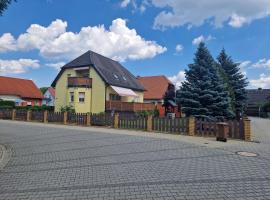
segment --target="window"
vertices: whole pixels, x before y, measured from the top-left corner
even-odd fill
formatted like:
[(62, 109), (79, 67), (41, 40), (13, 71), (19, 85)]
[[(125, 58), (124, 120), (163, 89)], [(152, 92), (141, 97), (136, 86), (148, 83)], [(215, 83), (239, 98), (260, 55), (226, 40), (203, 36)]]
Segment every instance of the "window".
[(85, 93), (83, 92), (79, 92), (79, 102), (83, 103), (85, 100)]
[(74, 102), (74, 92), (70, 92), (70, 102)]
[(115, 79), (119, 79), (119, 77), (115, 74), (113, 74), (115, 78)]
[(116, 94), (110, 94), (110, 100), (113, 101), (121, 101), (121, 96), (120, 96)]

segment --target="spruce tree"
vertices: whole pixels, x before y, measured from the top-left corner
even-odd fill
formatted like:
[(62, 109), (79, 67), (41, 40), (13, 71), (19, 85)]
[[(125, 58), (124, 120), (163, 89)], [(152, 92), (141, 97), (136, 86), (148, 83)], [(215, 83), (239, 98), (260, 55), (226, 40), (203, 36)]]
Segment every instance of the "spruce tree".
[(228, 94), (224, 88), (222, 80), (219, 76), (217, 69), (216, 64), (210, 53), (203, 42), (198, 47), (197, 51), (195, 54), (194, 63), (189, 65), (188, 64), (189, 69), (185, 71), (186, 77), (186, 81), (182, 85), (180, 89), (177, 94), (178, 100), (181, 105), (182, 109), (186, 114), (188, 116), (192, 115), (197, 117), (204, 118), (213, 118), (217, 119), (224, 118), (230, 118), (232, 114), (229, 109), (229, 105)]
[(227, 55), (224, 48), (223, 48), (220, 54), (217, 59), (218, 59), (218, 63), (219, 67), (224, 73), (223, 77), (225, 82), (226, 82), (227, 88), (229, 92), (230, 97), (231, 101), (230, 103), (233, 110), (237, 118), (239, 119), (241, 115), (242, 115), (245, 108), (246, 107), (247, 95), (245, 88), (248, 84), (247, 80), (240, 70), (239, 65), (238, 63), (234, 63), (230, 56)]

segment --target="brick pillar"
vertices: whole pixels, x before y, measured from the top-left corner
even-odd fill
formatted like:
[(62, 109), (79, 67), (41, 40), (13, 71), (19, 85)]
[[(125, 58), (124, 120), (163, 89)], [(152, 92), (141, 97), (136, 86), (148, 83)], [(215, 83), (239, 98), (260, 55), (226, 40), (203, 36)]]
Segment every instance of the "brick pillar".
[(151, 119), (153, 119), (152, 115), (148, 115), (150, 116), (147, 116), (147, 131), (151, 132), (152, 130), (152, 126), (153, 120)]
[(87, 113), (86, 124), (87, 126), (91, 126), (91, 113)]
[(244, 137), (245, 141), (251, 141), (251, 134), (252, 136), (251, 129), (251, 120), (247, 118), (245, 118), (243, 119), (244, 125)]
[(16, 116), (16, 109), (13, 109), (12, 112), (12, 120), (15, 120)]
[(44, 123), (48, 123), (48, 111), (46, 109), (43, 114), (43, 121)]
[(114, 116), (114, 128), (119, 128), (119, 113), (115, 113)]
[(32, 115), (32, 111), (31, 110), (27, 110), (27, 121), (31, 121)]
[(192, 116), (188, 118), (188, 135), (190, 136), (194, 136), (195, 134), (195, 118)]
[(68, 114), (67, 112), (64, 112), (64, 116), (63, 123), (65, 126), (67, 124), (67, 120)]

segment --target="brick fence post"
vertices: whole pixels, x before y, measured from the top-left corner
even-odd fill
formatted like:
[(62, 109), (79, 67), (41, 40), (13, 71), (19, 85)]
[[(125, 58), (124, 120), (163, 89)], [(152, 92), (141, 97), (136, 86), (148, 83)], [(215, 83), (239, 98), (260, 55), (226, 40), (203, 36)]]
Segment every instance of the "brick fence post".
[(86, 121), (86, 125), (89, 126), (91, 126), (91, 113), (87, 113)]
[(67, 120), (68, 114), (67, 112), (64, 112), (63, 123), (65, 126), (67, 124)]
[(32, 115), (32, 111), (31, 110), (27, 110), (27, 121), (31, 121)]
[(12, 112), (12, 120), (15, 120), (16, 116), (16, 109), (13, 109)]
[(251, 129), (251, 120), (247, 118), (245, 118), (243, 119), (244, 127), (244, 137), (245, 141), (251, 141), (251, 134), (252, 136)]
[(153, 123), (153, 116), (152, 115), (148, 115), (147, 118), (147, 131), (151, 132), (153, 128), (152, 129)]
[(48, 110), (45, 110), (43, 114), (43, 121), (44, 123), (48, 123)]
[(119, 128), (119, 113), (115, 113), (114, 116), (114, 128)]
[(195, 117), (192, 116), (188, 118), (188, 135), (190, 136), (194, 136), (195, 134)]

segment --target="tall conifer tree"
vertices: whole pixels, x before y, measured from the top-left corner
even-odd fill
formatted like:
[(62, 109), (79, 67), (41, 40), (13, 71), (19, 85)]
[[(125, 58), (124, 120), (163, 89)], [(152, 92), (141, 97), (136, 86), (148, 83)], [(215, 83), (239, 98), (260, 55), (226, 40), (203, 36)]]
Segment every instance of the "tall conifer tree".
[(230, 56), (229, 57), (226, 53), (224, 48), (221, 52), (220, 54), (217, 59), (218, 59), (218, 64), (222, 71), (224, 71), (224, 75), (223, 77), (226, 83), (229, 93), (231, 101), (231, 106), (237, 117), (238, 118), (242, 115), (246, 106), (247, 94), (245, 88), (248, 84), (247, 80), (244, 75), (240, 72), (239, 64), (233, 62), (233, 61)]
[(219, 75), (217, 69), (216, 64), (210, 53), (203, 42), (198, 47), (197, 51), (195, 54), (194, 63), (189, 65), (189, 69), (185, 71), (186, 75), (186, 81), (182, 85), (178, 93), (178, 100), (181, 105), (183, 110), (188, 116), (192, 115), (197, 117), (208, 118), (230, 118), (232, 114), (229, 109), (229, 101), (228, 92), (224, 88), (222, 80)]

